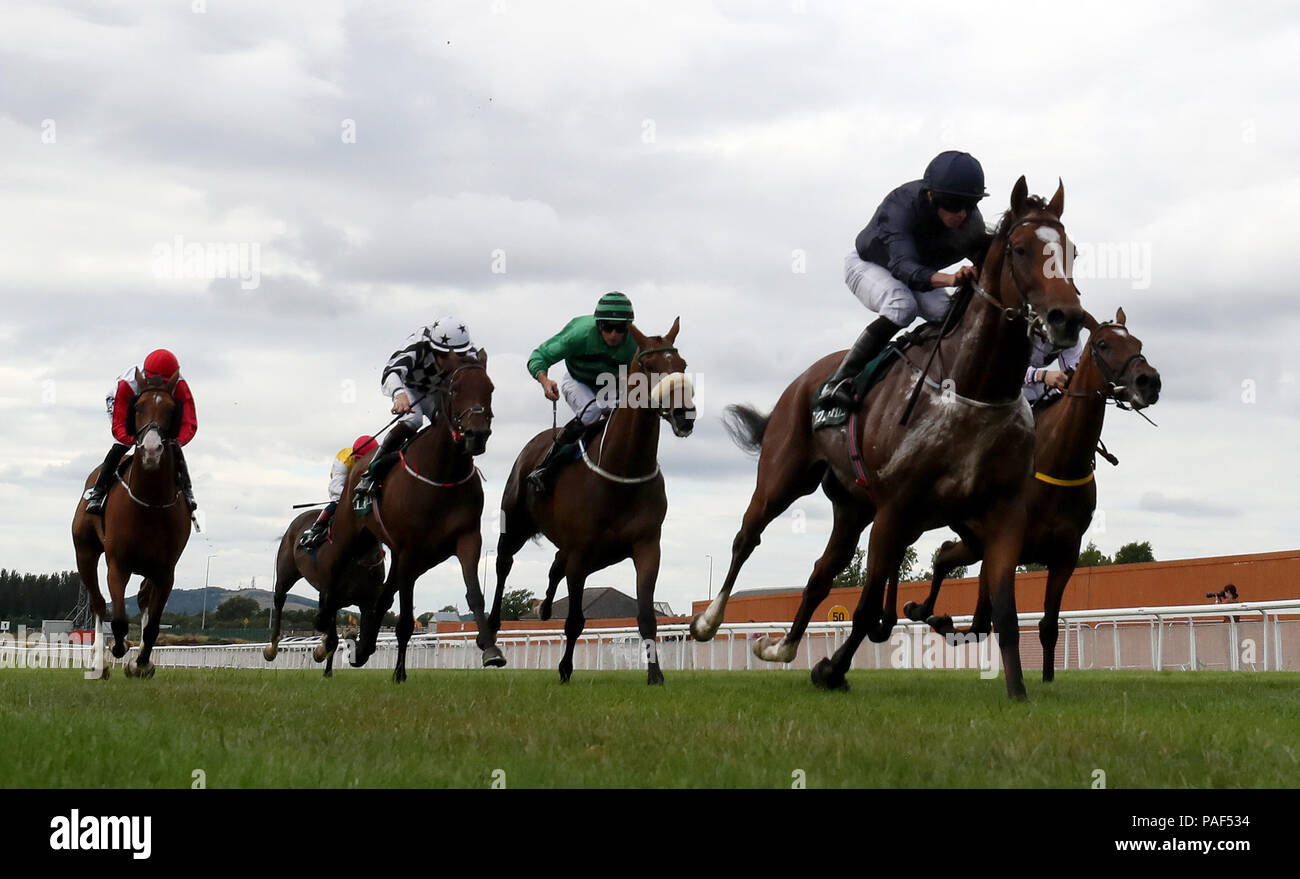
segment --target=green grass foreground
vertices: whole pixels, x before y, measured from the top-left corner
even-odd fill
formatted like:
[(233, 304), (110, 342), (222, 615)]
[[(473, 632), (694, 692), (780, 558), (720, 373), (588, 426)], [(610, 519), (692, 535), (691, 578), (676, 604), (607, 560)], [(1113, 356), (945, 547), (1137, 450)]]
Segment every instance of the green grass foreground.
[(850, 693), (817, 692), (804, 672), (668, 672), (666, 687), (646, 687), (642, 672), (576, 672), (570, 685), (559, 685), (556, 672), (417, 670), (399, 687), (381, 670), (345, 670), (325, 681), (317, 671), (159, 670), (154, 680), (128, 680), (118, 668), (109, 682), (85, 681), (78, 670), (0, 670), (0, 788), (186, 788), (201, 768), (208, 787), (489, 787), (500, 769), (507, 787), (790, 787), (801, 769), (808, 787), (1090, 787), (1099, 768), (1109, 787), (1300, 787), (1300, 675), (1291, 673), (1065, 672), (1049, 687), (1030, 677), (1030, 703), (1011, 703), (1001, 680), (980, 681), (972, 672), (861, 671), (850, 673)]

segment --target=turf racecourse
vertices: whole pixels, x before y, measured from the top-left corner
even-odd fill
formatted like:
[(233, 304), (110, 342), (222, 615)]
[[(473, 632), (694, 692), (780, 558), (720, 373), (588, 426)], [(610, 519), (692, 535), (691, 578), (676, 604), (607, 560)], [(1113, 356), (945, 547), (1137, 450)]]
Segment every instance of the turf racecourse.
[(554, 672), (415, 670), (403, 686), (392, 685), (387, 670), (346, 670), (325, 681), (318, 672), (160, 669), (153, 681), (130, 680), (117, 669), (109, 682), (84, 681), (79, 670), (0, 670), (0, 775), (6, 788), (188, 788), (195, 769), (203, 769), (209, 787), (489, 787), (498, 769), (507, 787), (790, 787), (800, 769), (808, 787), (1090, 787), (1097, 768), (1105, 771), (1107, 787), (1300, 787), (1300, 673), (1065, 672), (1049, 687), (1031, 677), (1029, 704), (1007, 701), (1002, 680), (981, 681), (971, 672), (862, 671), (850, 673), (850, 693), (815, 691), (806, 672), (676, 672), (661, 689), (646, 687), (642, 672), (579, 672), (563, 687)]

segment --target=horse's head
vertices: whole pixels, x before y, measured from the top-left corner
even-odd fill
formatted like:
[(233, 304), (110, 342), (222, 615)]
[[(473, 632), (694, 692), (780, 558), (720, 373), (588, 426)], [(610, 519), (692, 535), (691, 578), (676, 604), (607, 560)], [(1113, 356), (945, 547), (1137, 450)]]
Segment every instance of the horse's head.
[(494, 386), (487, 373), (487, 355), (485, 350), (479, 349), (477, 358), (458, 355), (448, 364), (449, 378), (440, 393), (442, 397), (440, 408), (447, 418), (454, 442), (461, 444), (470, 455), (477, 456), (484, 452), (491, 433), (492, 412), (491, 399)]
[(1050, 202), (1028, 194), (1027, 182), (1022, 175), (1013, 189), (1009, 210), (1003, 215), (985, 263), (985, 274), (998, 278), (997, 291), (1003, 305), (1009, 309), (1028, 309), (1033, 328), (1046, 335), (1054, 346), (1064, 348), (1075, 345), (1084, 322), (1084, 312), (1080, 304), (1078, 291), (1069, 275), (1073, 249), (1060, 218), (1063, 211), (1064, 191), (1061, 183)]
[(156, 470), (161, 464), (165, 443), (174, 441), (179, 432), (180, 410), (173, 395), (179, 379), (179, 371), (170, 377), (152, 376), (147, 379), (137, 368), (135, 375), (138, 392), (133, 403), (136, 453), (142, 467), (147, 470)]
[[(676, 318), (670, 331), (665, 336), (646, 336), (633, 325), (629, 328), (638, 349), (630, 368), (629, 375), (643, 374), (650, 383), (648, 402), (670, 425), (675, 435), (682, 437), (689, 436), (693, 431), (696, 413), (693, 399), (694, 389), (692, 381), (685, 372), (686, 364), (674, 344), (680, 325), (680, 318)], [(634, 396), (629, 388), (629, 400)]]
[(1115, 320), (1092, 325), (1087, 351), (1106, 385), (1105, 392), (1123, 406), (1127, 405), (1136, 410), (1157, 403), (1161, 388), (1160, 374), (1141, 353), (1142, 342), (1127, 329), (1125, 312), (1119, 308)]

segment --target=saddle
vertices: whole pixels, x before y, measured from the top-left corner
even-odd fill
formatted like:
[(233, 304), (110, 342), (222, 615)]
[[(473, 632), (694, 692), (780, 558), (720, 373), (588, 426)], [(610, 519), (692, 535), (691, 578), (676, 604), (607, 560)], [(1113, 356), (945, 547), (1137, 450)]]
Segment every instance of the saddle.
[[(902, 353), (937, 336), (941, 328), (939, 323), (926, 323), (914, 330), (903, 334), (889, 343), (879, 355), (867, 363), (852, 381), (854, 409), (859, 405), (873, 387), (882, 381), (897, 360), (903, 359)], [(813, 396), (813, 406), (812, 413), (814, 430), (845, 425), (852, 414), (852, 410), (844, 407), (821, 409), (817, 407), (817, 401), (823, 396), (823, 391), (830, 383), (829, 378)]]

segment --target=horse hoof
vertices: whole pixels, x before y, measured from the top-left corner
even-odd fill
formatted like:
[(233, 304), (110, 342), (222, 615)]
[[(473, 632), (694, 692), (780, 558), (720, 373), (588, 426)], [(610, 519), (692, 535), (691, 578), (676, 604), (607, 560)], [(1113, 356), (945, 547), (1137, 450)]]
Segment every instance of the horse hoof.
[(332, 678), (333, 674), (332, 669), (328, 669), (324, 671), (323, 676), (325, 678)]
[(906, 618), (913, 621), (918, 622), (923, 621), (916, 613), (919, 609), (921, 607), (912, 601), (907, 601), (903, 606), (903, 613)]
[(404, 669), (396, 669), (393, 674), (393, 682), (399, 684), (404, 683), (407, 678), (406, 673)]
[(278, 648), (270, 646), (266, 646), (263, 651), (264, 659), (269, 662), (274, 660), (278, 653)]
[(124, 671), (127, 677), (133, 678), (138, 676), (139, 672), (134, 663), (129, 662), (124, 664)]
[(562, 666), (558, 669), (559, 673), (560, 681), (563, 685), (569, 682), (572, 675), (572, 667), (566, 668)]
[(769, 662), (790, 663), (796, 658), (798, 646), (787, 643), (784, 637), (764, 636), (754, 642), (753, 653), (759, 658)]
[(551, 600), (547, 599), (543, 603), (539, 609), (539, 617), (541, 621), (547, 621), (551, 620), (552, 608)]
[(498, 668), (507, 666), (507, 662), (501, 650), (497, 646), (492, 646), (483, 650), (483, 657), (482, 661), (483, 667), (491, 667)]
[(832, 663), (827, 659), (822, 659), (814, 667), (811, 673), (812, 682), (817, 688), (827, 690), (840, 690), (845, 691), (849, 690), (849, 685), (843, 674), (836, 672)]
[(657, 668), (651, 668), (648, 672), (647, 685), (657, 685), (662, 686), (665, 682), (664, 676), (661, 670)]
[(939, 634), (951, 634), (955, 632), (955, 628), (951, 616), (947, 615), (941, 616), (933, 615), (923, 620), (930, 626), (932, 630)]
[(156, 668), (152, 663), (138, 669), (138, 674), (141, 678), (148, 679), (152, 679), (155, 674)]
[(690, 628), (691, 636), (698, 642), (708, 642), (713, 638), (716, 632), (716, 627), (710, 627), (704, 620), (704, 614), (698, 614), (693, 617)]
[(123, 641), (114, 644), (110, 649), (112, 656), (117, 659), (121, 659), (127, 652), (129, 648), (129, 642)]

